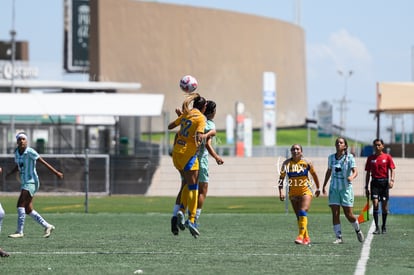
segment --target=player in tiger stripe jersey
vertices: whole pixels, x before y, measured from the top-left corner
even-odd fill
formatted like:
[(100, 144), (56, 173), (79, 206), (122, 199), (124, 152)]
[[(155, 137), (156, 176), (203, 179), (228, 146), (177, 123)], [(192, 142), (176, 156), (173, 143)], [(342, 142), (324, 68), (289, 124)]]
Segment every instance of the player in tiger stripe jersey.
[(319, 180), (312, 163), (304, 159), (302, 146), (298, 144), (294, 144), (291, 148), (291, 157), (283, 162), (279, 177), (279, 196), (281, 201), (285, 201), (285, 196), (283, 189), (285, 178), (287, 176), (287, 185), (289, 197), (297, 218), (299, 233), (294, 243), (307, 245), (311, 242), (309, 238), (307, 213), (310, 207), (313, 193), (310, 175), (311, 175), (316, 186), (315, 196), (317, 197), (320, 195)]
[[(183, 186), (181, 192), (181, 202), (180, 209), (177, 213), (177, 224), (180, 229), (184, 230), (185, 218), (184, 218), (187, 207), (189, 214), (187, 224), (191, 234), (196, 238), (200, 233), (194, 224), (195, 220), (198, 198), (198, 180), (199, 164), (197, 156), (199, 146), (201, 143), (206, 123), (206, 119), (203, 114), (206, 107), (206, 99), (202, 97), (197, 93), (191, 93), (185, 100), (183, 104), (183, 113), (176, 119), (167, 126), (170, 131), (178, 126), (181, 126), (176, 136), (174, 143), (172, 155), (174, 166), (179, 172), (183, 180)], [(193, 107), (190, 108), (191, 102)]]

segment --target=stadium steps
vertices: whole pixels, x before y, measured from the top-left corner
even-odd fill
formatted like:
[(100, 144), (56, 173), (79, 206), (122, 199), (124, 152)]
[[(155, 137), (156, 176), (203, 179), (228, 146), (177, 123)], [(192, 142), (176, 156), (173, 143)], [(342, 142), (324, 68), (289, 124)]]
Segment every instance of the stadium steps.
[[(278, 196), (277, 186), (278, 172), (278, 168), (284, 160), (284, 157), (253, 157), (247, 158), (229, 157), (223, 156), (225, 164), (218, 166), (214, 159), (210, 158), (210, 171), (209, 196)], [(176, 196), (180, 185), (180, 178), (179, 174), (173, 165), (171, 157), (167, 156), (161, 156), (160, 164), (155, 173), (151, 185), (148, 189), (146, 196)], [(396, 181), (395, 186), (390, 192), (390, 196), (414, 196), (414, 185), (410, 183), (414, 176), (414, 159), (393, 158), (397, 166), (396, 173)], [(366, 158), (356, 158), (359, 175), (353, 183), (355, 196), (360, 196), (364, 195), (365, 175), (364, 169)], [(316, 157), (318, 158), (310, 158), (314, 165), (318, 175), (321, 184), (322, 186), (327, 164), (327, 158)]]

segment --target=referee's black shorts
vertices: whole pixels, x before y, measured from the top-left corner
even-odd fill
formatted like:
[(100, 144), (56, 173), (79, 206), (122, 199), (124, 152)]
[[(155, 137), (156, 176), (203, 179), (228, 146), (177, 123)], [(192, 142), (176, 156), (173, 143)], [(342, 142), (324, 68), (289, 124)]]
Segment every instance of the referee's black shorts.
[(371, 200), (377, 199), (380, 201), (388, 201), (389, 197), (389, 182), (388, 178), (380, 179), (376, 178), (372, 178), (371, 183), (371, 193), (370, 191), (371, 196)]

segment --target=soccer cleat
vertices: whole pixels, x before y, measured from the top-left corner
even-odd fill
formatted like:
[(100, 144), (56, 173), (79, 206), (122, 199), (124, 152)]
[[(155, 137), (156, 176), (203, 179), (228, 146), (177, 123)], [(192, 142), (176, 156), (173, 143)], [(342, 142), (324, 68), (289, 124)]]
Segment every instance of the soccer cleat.
[(195, 228), (196, 227), (198, 230), (200, 225), (199, 222), (198, 224), (196, 220), (193, 224)]
[(194, 238), (197, 238), (200, 234), (194, 223), (193, 223), (190, 221), (188, 221), (188, 228), (191, 234)]
[(304, 240), (302, 236), (298, 236), (294, 242), (297, 244), (303, 244)]
[(0, 249), (0, 257), (8, 257), (11, 255), (5, 251), (1, 248)]
[(378, 234), (380, 234), (380, 230), (379, 227), (376, 227), (375, 231), (372, 233), (377, 235)]
[(361, 230), (357, 230), (359, 231), (356, 231), (358, 241), (362, 243), (364, 240), (364, 236)]
[(24, 234), (22, 233), (17, 232), (13, 234), (11, 234), (7, 237), (12, 238), (20, 238), (24, 237)]
[(179, 229), (177, 225), (177, 216), (173, 216), (171, 219), (171, 231), (173, 234), (174, 235), (178, 235), (179, 233)]
[(185, 219), (184, 215), (182, 211), (178, 211), (177, 214), (177, 226), (178, 226), (180, 230), (185, 230)]
[[(197, 228), (198, 230), (199, 226), (199, 225), (195, 219), (195, 222), (193, 223), (193, 227)], [(185, 223), (185, 227), (188, 228), (188, 226), (189, 220), (186, 220)]]
[(386, 234), (387, 233), (386, 226), (382, 226), (382, 234)]
[(305, 237), (303, 240), (302, 244), (304, 245), (308, 245), (312, 243), (311, 242), (310, 237)]
[(55, 226), (51, 225), (46, 228), (45, 229), (43, 237), (46, 238), (48, 238), (51, 234), (52, 232), (55, 228)]
[(343, 244), (343, 241), (341, 237), (337, 238), (333, 243), (334, 244)]

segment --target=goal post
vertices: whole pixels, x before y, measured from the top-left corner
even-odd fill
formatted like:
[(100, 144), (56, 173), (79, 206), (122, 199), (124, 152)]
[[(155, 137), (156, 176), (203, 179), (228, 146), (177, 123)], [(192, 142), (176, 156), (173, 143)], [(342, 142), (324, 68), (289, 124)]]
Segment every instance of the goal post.
[[(85, 155), (77, 154), (42, 154), (41, 157), (64, 174), (63, 180), (59, 179), (44, 166), (38, 162), (36, 166), (40, 181), (40, 192), (75, 193), (84, 193), (110, 195), (110, 156), (106, 154), (89, 154)], [(3, 192), (16, 192), (20, 191), (20, 185), (14, 176), (6, 178), (4, 172), (1, 176), (0, 190)], [(0, 154), (0, 165), (6, 173), (15, 167), (14, 159), (14, 155), (10, 154)], [(88, 190), (86, 190), (85, 176), (88, 171)]]

